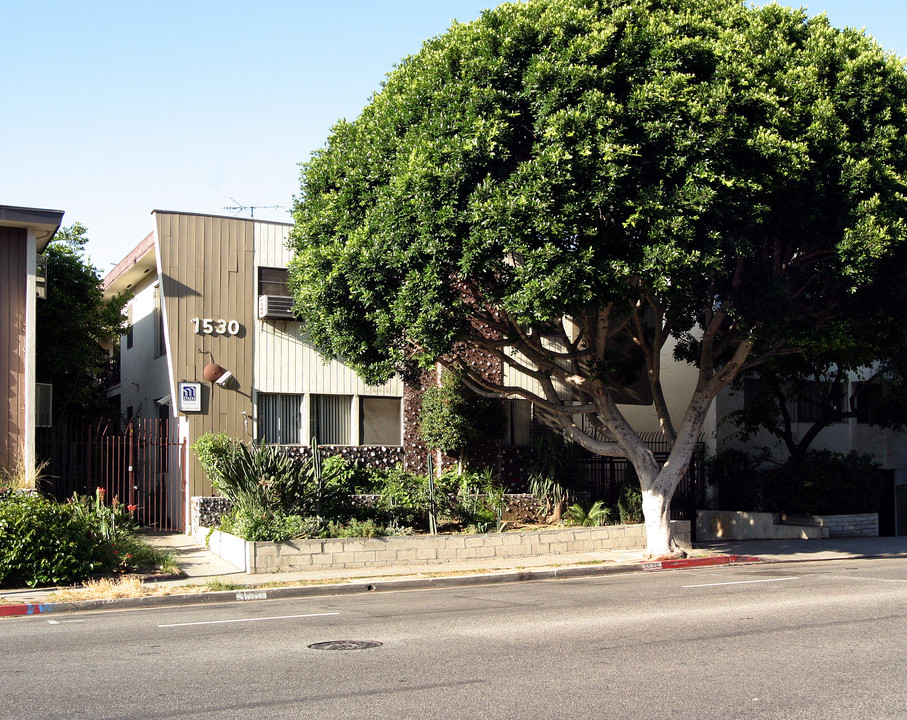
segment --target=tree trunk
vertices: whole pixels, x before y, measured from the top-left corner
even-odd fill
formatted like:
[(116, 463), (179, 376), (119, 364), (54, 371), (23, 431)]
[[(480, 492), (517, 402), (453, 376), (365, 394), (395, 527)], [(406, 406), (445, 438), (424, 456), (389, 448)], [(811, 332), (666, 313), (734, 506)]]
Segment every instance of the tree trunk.
[(552, 514), (548, 516), (547, 521), (548, 524), (556, 524), (560, 523), (562, 519), (564, 501), (557, 501), (553, 503)]
[(683, 552), (674, 540), (670, 523), (670, 498), (658, 489), (654, 482), (649, 488), (642, 490), (642, 502), (647, 544), (646, 549), (647, 555), (652, 557), (673, 556)]

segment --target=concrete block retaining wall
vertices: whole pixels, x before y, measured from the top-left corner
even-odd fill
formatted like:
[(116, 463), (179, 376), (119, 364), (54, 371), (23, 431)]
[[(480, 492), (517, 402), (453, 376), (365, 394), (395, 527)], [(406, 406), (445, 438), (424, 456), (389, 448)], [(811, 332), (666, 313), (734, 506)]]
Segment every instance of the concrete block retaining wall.
[(783, 517), (783, 523), (818, 527), (827, 529), (828, 537), (855, 537), (868, 536), (877, 537), (879, 533), (879, 524), (878, 513), (862, 513), (860, 514), (847, 514), (824, 516), (787, 516)]
[(697, 541), (768, 539), (814, 539), (832, 537), (878, 536), (878, 514), (856, 514), (827, 516), (783, 515), (768, 513), (699, 510), (697, 514)]
[[(352, 569), (369, 567), (438, 564), (474, 561), (478, 559), (496, 560), (570, 553), (590, 553), (614, 550), (644, 548), (646, 543), (644, 525), (615, 525), (593, 528), (560, 528), (549, 530), (476, 534), (400, 536), (376, 538), (305, 539), (280, 543), (244, 541), (236, 537), (202, 527), (194, 528), (194, 536), (221, 557), (245, 572), (252, 573), (302, 571), (316, 569)], [(672, 525), (676, 541), (682, 547), (690, 549), (690, 522), (676, 520)]]

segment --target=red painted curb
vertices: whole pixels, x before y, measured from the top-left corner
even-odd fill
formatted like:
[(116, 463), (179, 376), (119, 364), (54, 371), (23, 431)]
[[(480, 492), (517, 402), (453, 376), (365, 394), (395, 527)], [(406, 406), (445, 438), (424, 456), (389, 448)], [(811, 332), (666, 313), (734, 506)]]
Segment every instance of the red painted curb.
[(7, 616), (15, 616), (39, 614), (44, 614), (52, 611), (54, 605), (50, 603), (37, 604), (25, 603), (27, 604), (0, 605), (0, 617)]
[(698, 558), (693, 558), (658, 561), (642, 562), (641, 565), (644, 570), (662, 570), (724, 565), (736, 563), (755, 563), (762, 562), (761, 558), (750, 556), (723, 555)]

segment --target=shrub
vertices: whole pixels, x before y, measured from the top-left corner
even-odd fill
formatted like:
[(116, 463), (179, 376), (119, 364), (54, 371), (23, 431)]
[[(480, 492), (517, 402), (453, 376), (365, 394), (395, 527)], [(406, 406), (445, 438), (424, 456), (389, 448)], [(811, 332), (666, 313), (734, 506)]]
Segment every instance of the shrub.
[(481, 397), (470, 390), (456, 373), (444, 370), (439, 385), (427, 388), (422, 397), (419, 424), (420, 435), (429, 449), (441, 450), (447, 454), (459, 454), (463, 457), (468, 455), (469, 450), (484, 443), (500, 439), (505, 419), (503, 406), (500, 400)]
[[(373, 478), (375, 493), (378, 497), (374, 508), (381, 514), (381, 519), (390, 524), (405, 526), (415, 526), (423, 528), (427, 526), (429, 506), (429, 494), (427, 477), (414, 474), (397, 467), (391, 470), (381, 470), (374, 473)], [(436, 492), (436, 499), (444, 493)]]
[(232, 511), (221, 518), (220, 529), (225, 532), (249, 541), (265, 541), (282, 542), (293, 539), (319, 537), (322, 531), (322, 521), (320, 517), (285, 514), (282, 510), (273, 508), (255, 511), (245, 507), (235, 507)]
[(719, 502), (722, 509), (740, 511), (762, 511), (764, 506), (763, 487), (764, 472), (759, 470), (762, 459), (737, 449), (727, 449), (718, 453), (707, 461), (706, 470), (709, 483), (716, 486)]
[(618, 511), (621, 524), (637, 524), (643, 522), (642, 497), (639, 487), (629, 481), (621, 485), (618, 497)]
[(234, 452), (239, 443), (224, 433), (214, 433), (208, 432), (203, 435), (190, 447), (195, 453), (198, 460), (213, 486), (223, 479), (224, 467), (228, 459)]
[(224, 456), (219, 466), (220, 477), (213, 481), (215, 489), (233, 502), (234, 507), (241, 507), (253, 515), (260, 511), (279, 510), (286, 514), (311, 514), (314, 509), (315, 491), (311, 460), (302, 461), (293, 458), (279, 448), (262, 442), (258, 445), (236, 443), (232, 452)]
[(121, 504), (115, 496), (109, 505), (105, 503), (105, 488), (98, 487), (93, 498), (75, 493), (69, 503), (73, 513), (84, 518), (106, 542), (112, 543), (116, 541), (119, 536), (134, 532), (138, 528), (130, 512), (136, 508)]
[(767, 509), (779, 512), (803, 513), (821, 515), (849, 513), (878, 512), (884, 478), (880, 465), (872, 456), (852, 451), (847, 455), (829, 450), (809, 450), (799, 468), (793, 469), (786, 466), (764, 472)]
[(326, 538), (352, 538), (357, 537), (372, 538), (385, 536), (391, 534), (397, 534), (391, 529), (380, 526), (372, 519), (361, 521), (353, 519), (345, 523), (330, 520), (322, 532), (321, 537)]
[(611, 513), (611, 509), (605, 506), (602, 501), (596, 501), (587, 511), (578, 503), (571, 506), (565, 514), (565, 520), (568, 525), (590, 527), (602, 526), (607, 523)]
[(490, 528), (500, 532), (503, 526), (502, 517), (504, 509), (504, 488), (499, 484), (496, 476), (490, 467), (481, 472), (465, 473), (459, 478), (454, 513), (464, 525), (470, 526), (478, 532), (487, 532)]
[(94, 524), (71, 505), (57, 503), (36, 494), (13, 493), (0, 500), (0, 587), (70, 584), (82, 580), (92, 574), (113, 569), (120, 563), (110, 544), (103, 539)]

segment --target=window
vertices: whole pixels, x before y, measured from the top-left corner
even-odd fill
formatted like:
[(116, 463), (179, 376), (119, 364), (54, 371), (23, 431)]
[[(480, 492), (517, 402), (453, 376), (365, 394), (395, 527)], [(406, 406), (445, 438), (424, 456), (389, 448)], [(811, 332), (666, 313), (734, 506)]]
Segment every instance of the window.
[(288, 287), (288, 270), (285, 268), (265, 267), (263, 266), (258, 268), (258, 294), (263, 295), (287, 297), (291, 297), (291, 293)]
[[(398, 446), (402, 444), (401, 397), (360, 397), (355, 405), (351, 395), (312, 394), (308, 396), (308, 417), (304, 418), (305, 396), (298, 394), (257, 393), (258, 438), (268, 443), (285, 445), (308, 444), (313, 436), (322, 445), (353, 445), (356, 441), (355, 432), (358, 428), (358, 445), (383, 445)], [(358, 406), (358, 419), (354, 415), (354, 409)]]
[(310, 399), (310, 422), (311, 434), (322, 445), (351, 445), (351, 413), (352, 397), (347, 395), (312, 395)]
[(530, 401), (522, 399), (505, 400), (505, 411), (507, 424), (504, 436), (504, 444), (514, 446), (531, 446), (531, 405)]
[(814, 423), (823, 420), (823, 413), (830, 407), (837, 411), (846, 410), (846, 391), (842, 384), (836, 388), (827, 383), (822, 383), (811, 381), (804, 384), (802, 394), (797, 400), (797, 421), (804, 423)]
[(874, 425), (880, 423), (887, 392), (885, 381), (876, 377), (868, 381), (851, 383), (852, 392), (851, 401), (855, 406), (857, 423)]
[(276, 444), (299, 444), (302, 430), (301, 426), (302, 416), (302, 395), (283, 395), (259, 393), (258, 398), (258, 410), (259, 438), (269, 443)]
[(360, 445), (401, 445), (401, 403), (399, 398), (377, 397), (360, 397)]
[(52, 427), (52, 404), (53, 388), (52, 384), (42, 383), (35, 383), (36, 409), (36, 418), (35, 425), (38, 427)]

